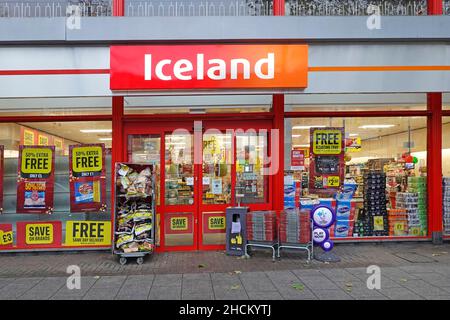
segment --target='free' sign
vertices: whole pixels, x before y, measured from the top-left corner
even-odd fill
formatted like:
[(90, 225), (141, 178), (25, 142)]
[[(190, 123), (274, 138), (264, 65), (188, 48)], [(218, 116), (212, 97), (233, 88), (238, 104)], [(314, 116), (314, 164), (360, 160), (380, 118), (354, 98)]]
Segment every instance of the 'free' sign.
[(342, 131), (337, 129), (330, 129), (316, 130), (315, 128), (312, 135), (313, 149), (314, 154), (340, 154), (342, 151)]
[(53, 153), (52, 149), (48, 148), (22, 148), (21, 163), (21, 172), (25, 174), (50, 174), (52, 170), (52, 161)]
[(103, 166), (103, 148), (100, 146), (87, 146), (83, 147), (72, 147), (72, 168), (73, 172), (77, 173), (88, 172), (98, 172), (102, 170)]

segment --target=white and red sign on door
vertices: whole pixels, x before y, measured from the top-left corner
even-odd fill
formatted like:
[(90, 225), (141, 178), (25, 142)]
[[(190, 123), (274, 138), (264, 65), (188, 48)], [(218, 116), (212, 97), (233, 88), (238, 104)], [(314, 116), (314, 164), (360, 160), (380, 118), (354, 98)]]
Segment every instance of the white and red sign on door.
[(291, 170), (304, 170), (305, 168), (305, 163), (304, 165), (305, 159), (305, 151), (303, 150), (302, 150), (295, 149), (291, 150)]
[(303, 88), (307, 86), (308, 45), (232, 45), (222, 44), (220, 45), (180, 45), (150, 46), (110, 46), (110, 90), (161, 90), (178, 89), (182, 90), (197, 89), (262, 89), (266, 88), (281, 89)]

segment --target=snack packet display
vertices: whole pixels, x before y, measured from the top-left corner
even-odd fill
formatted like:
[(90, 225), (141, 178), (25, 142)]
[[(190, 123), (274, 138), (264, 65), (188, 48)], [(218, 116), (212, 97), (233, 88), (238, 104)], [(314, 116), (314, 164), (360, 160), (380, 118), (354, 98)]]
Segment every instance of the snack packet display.
[(153, 220), (154, 208), (154, 201), (152, 191), (153, 183), (152, 166), (148, 165), (122, 164), (118, 164), (116, 171), (116, 179), (117, 183), (116, 188), (116, 223), (115, 234), (116, 238), (115, 247), (120, 251), (124, 253), (145, 252), (151, 252), (154, 248), (153, 230), (154, 226)]

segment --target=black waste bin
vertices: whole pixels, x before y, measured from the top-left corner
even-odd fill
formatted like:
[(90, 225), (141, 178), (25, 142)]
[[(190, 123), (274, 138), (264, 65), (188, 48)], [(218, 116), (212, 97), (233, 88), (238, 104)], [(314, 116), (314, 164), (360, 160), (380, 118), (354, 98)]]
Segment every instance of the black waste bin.
[(247, 207), (230, 207), (226, 209), (226, 254), (236, 256), (241, 256), (245, 254), (246, 236), (246, 214), (249, 208)]

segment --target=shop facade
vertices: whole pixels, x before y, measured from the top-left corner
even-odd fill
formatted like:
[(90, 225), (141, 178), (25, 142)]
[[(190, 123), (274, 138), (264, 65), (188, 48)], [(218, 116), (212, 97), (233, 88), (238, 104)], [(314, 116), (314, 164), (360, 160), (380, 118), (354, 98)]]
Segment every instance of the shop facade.
[[(129, 19), (118, 23), (113, 19), (85, 18), (79, 31), (67, 29), (63, 46), (58, 35), (49, 33), (39, 41), (29, 34), (18, 43), (5, 39), (0, 52), (1, 122), (3, 153), (3, 212), (0, 216), (2, 251), (110, 249), (113, 229), (113, 167), (116, 162), (151, 163), (157, 167), (156, 201), (158, 250), (217, 250), (225, 248), (225, 209), (231, 206), (247, 206), (252, 210), (282, 210), (287, 206), (305, 206), (333, 199), (333, 192), (350, 182), (357, 186), (355, 197), (349, 203), (352, 214), (339, 220), (332, 237), (336, 241), (440, 241), (447, 236), (445, 176), (450, 176), (448, 145), (450, 101), (449, 35), (442, 32), (449, 17), (403, 18), (414, 23), (409, 31), (392, 31), (389, 24), (406, 23), (401, 17), (386, 17), (386, 28), (377, 35), (365, 27), (366, 18), (335, 22), (342, 26), (335, 35), (332, 27), (313, 36), (303, 20), (272, 20), (275, 31), (248, 29), (238, 36), (235, 30), (244, 30), (245, 20), (221, 17), (226, 27), (206, 28), (216, 16), (208, 20), (193, 23), (196, 18), (176, 18), (174, 30), (182, 30), (176, 24), (190, 22), (195, 30), (170, 37), (170, 29), (157, 35), (155, 30), (136, 37), (134, 30), (148, 22)], [(54, 147), (51, 212), (22, 212), (17, 205), (26, 200), (18, 195), (23, 153), (20, 146)], [(84, 210), (74, 205), (72, 184), (74, 155), (73, 146), (81, 144), (90, 147), (101, 146), (103, 173), (93, 183), (103, 187), (94, 202), (102, 204)], [(367, 222), (363, 217), (368, 205), (366, 171), (384, 172), (383, 193), (387, 196), (382, 232), (374, 232), (374, 222)], [(316, 151), (315, 130), (328, 137), (335, 131), (340, 131), (341, 150), (338, 157)], [(115, 15), (124, 15), (123, 1), (116, 1), (113, 6)], [(165, 26), (168, 21), (155, 19), (152, 30)], [(285, 185), (294, 186), (296, 195), (285, 196)], [(281, 15), (280, 1), (274, 3), (274, 15)], [(316, 17), (312, 28), (326, 21), (326, 17)], [(253, 17), (260, 22), (283, 17)], [(124, 33), (118, 36), (107, 29), (121, 28)], [(95, 33), (100, 20), (107, 31)], [(354, 30), (356, 22), (363, 26), (349, 36), (349, 30)], [(56, 29), (66, 24), (63, 19), (55, 22)], [(416, 216), (407, 216), (413, 204)], [(216, 59), (215, 69), (211, 70), (211, 59)], [(334, 173), (333, 165), (339, 167), (339, 173)], [(424, 39), (415, 38), (419, 31)]]

